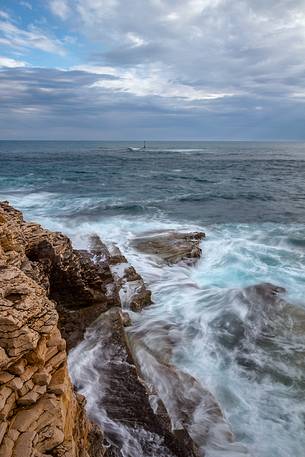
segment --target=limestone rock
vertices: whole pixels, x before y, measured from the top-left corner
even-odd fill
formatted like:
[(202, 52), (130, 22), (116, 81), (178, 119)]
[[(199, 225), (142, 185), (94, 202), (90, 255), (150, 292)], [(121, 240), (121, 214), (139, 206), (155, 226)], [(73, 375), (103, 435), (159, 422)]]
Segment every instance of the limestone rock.
[[(95, 427), (89, 421), (84, 411), (85, 404), (74, 391), (67, 370), (66, 344), (58, 328), (58, 316), (54, 300), (50, 300), (52, 287), (60, 283), (61, 288), (72, 301), (78, 295), (77, 306), (92, 304), (97, 302), (106, 300), (104, 280), (111, 277), (111, 273), (103, 269), (103, 275), (100, 270), (100, 283), (95, 286), (96, 275), (83, 268), (79, 254), (73, 251), (70, 241), (61, 234), (54, 234), (43, 229), (38, 225), (24, 222), (21, 213), (11, 207), (6, 203), (0, 203), (0, 424), (0, 457), (42, 457), (46, 455), (53, 455), (57, 457), (97, 457), (101, 454), (94, 450), (89, 434)], [(72, 307), (72, 302), (64, 303)], [(69, 293), (74, 286), (76, 291)]]
[[(11, 276), (18, 273), (20, 279), (14, 290), (6, 290), (6, 298), (14, 303), (23, 298), (23, 295), (30, 295), (31, 290), (23, 290), (21, 283), (23, 278), (22, 273), (33, 280), (34, 288), (40, 285), (51, 299), (55, 300), (60, 316), (60, 327), (69, 349), (81, 340), (87, 326), (91, 324), (100, 314), (114, 305), (118, 305), (120, 301), (110, 268), (108, 263), (98, 264), (93, 262), (85, 253), (73, 249), (71, 242), (65, 235), (43, 229), (39, 224), (25, 222), (21, 213), (10, 206), (6, 201), (0, 204), (1, 223), (0, 224), (0, 263), (17, 269), (12, 268), (4, 274)], [(0, 352), (0, 363), (5, 354)], [(29, 335), (22, 335), (25, 340)], [(11, 347), (11, 351), (17, 349)]]

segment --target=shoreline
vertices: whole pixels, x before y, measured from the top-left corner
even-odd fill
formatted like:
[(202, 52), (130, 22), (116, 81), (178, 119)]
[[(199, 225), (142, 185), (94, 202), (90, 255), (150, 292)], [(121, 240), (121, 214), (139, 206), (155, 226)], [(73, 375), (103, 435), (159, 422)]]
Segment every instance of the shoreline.
[[(190, 427), (191, 409), (188, 417), (176, 417), (169, 406), (174, 398), (174, 391), (170, 402), (166, 406), (166, 398), (156, 388), (148, 387), (152, 382), (143, 366), (139, 350), (135, 350), (136, 341), (129, 342), (124, 328), (131, 323), (129, 313), (138, 312), (151, 303), (150, 293), (146, 288), (142, 279), (117, 248), (110, 252), (99, 238), (93, 239), (91, 252), (74, 250), (69, 239), (60, 233), (49, 232), (37, 224), (25, 222), (20, 212), (3, 202), (0, 206), (0, 234), (1, 283), (2, 302), (0, 317), (1, 329), (12, 337), (1, 338), (1, 391), (4, 401), (1, 416), (4, 421), (1, 431), (0, 455), (19, 457), (26, 441), (28, 455), (38, 456), (46, 452), (56, 455), (66, 449), (64, 456), (81, 456), (116, 455), (120, 455), (120, 445), (126, 456), (142, 449), (143, 455), (152, 455), (154, 446), (159, 446), (161, 454), (173, 456), (203, 456), (202, 442), (197, 444)], [(100, 349), (101, 353), (94, 362), (104, 359), (99, 372), (103, 378), (101, 386), (94, 386), (95, 392), (104, 390), (109, 385), (109, 393), (96, 401), (95, 406), (101, 402), (100, 410), (107, 412), (103, 423), (90, 409), (91, 398), (87, 398), (89, 417), (95, 422), (91, 424), (84, 414), (85, 397), (73, 393), (67, 368), (66, 344), (69, 351), (74, 346), (69, 364), (73, 379), (79, 390), (85, 390), (77, 376), (77, 361), (87, 361), (86, 352), (75, 359), (75, 355), (92, 336), (92, 332), (98, 336), (95, 345), (105, 339)], [(197, 381), (159, 360), (158, 364), (165, 373), (163, 381), (174, 377), (168, 386), (184, 389), (188, 381), (192, 386), (197, 385)], [(40, 426), (39, 419), (40, 405), (51, 401), (49, 408), (54, 418), (48, 427), (48, 436), (54, 437), (46, 439), (44, 421)], [(200, 394), (214, 404), (216, 423), (224, 421), (216, 401), (203, 389)], [(192, 237), (183, 243), (184, 254), (187, 248), (185, 242), (198, 243)], [(212, 425), (204, 425), (206, 438)], [(122, 421), (122, 416), (129, 416), (127, 427)], [(102, 444), (102, 437), (107, 440), (107, 433), (110, 446)], [(19, 427), (19, 416), (24, 417), (25, 422)], [(61, 413), (57, 412), (56, 404), (61, 405)], [(23, 311), (15, 316), (15, 309)], [(87, 376), (85, 371), (85, 383), (89, 382)], [(188, 255), (192, 256), (192, 245)], [(183, 395), (175, 401), (181, 401)], [(101, 428), (96, 428), (96, 421)], [(144, 373), (146, 381), (142, 379)]]
[[(70, 354), (63, 364), (69, 366), (69, 374), (82, 399), (80, 411), (84, 411), (83, 396), (87, 398), (86, 412), (94, 424), (88, 425), (88, 443), (108, 457), (152, 456), (152, 442), (163, 447), (165, 438), (168, 451), (160, 451), (161, 455), (182, 455), (191, 448), (192, 455), (218, 456), (219, 452), (233, 456), (256, 455), (256, 447), (249, 442), (249, 437), (257, 438), (257, 423), (266, 413), (265, 422), (276, 420), (287, 407), (291, 409), (288, 417), (297, 431), (301, 425), (299, 412), (305, 367), (302, 359), (304, 310), (291, 293), (283, 271), (282, 280), (273, 279), (268, 284), (261, 275), (253, 276), (246, 263), (249, 255), (244, 258), (245, 247), (252, 250), (252, 258), (266, 254), (266, 233), (250, 234), (243, 231), (232, 234), (218, 229), (204, 238), (202, 233), (181, 231), (165, 226), (144, 230), (140, 223), (133, 232), (103, 230), (103, 226), (89, 231), (86, 240), (73, 239), (80, 249), (74, 249), (69, 238), (61, 233), (43, 229), (39, 224), (24, 222), (21, 213), (4, 203), (4, 216), (0, 226), (0, 243), (4, 244), (0, 256), (3, 269), (18, 267), (22, 275), (33, 281), (56, 306), (61, 333)], [(277, 246), (276, 237), (270, 245), (271, 260), (280, 253), (295, 255), (302, 248), (298, 245), (292, 250)], [(239, 265), (246, 274), (238, 284), (232, 265)], [(278, 448), (262, 438), (261, 447), (265, 451)], [(281, 232), (285, 238), (295, 240), (294, 232)], [(290, 348), (285, 366), (281, 357)], [(8, 425), (0, 430), (5, 438), (9, 430)], [(218, 286), (214, 281), (219, 278), (226, 280)]]

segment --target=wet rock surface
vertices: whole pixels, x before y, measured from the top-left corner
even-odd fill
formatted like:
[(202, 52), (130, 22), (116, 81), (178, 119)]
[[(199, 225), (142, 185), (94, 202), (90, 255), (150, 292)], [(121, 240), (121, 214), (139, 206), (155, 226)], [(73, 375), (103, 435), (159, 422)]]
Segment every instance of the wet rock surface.
[(44, 240), (46, 232), (42, 229), (36, 245), (32, 242), (26, 252), (29, 260), (39, 266), (48, 282), (47, 291), (52, 299), (56, 302), (60, 317), (59, 324), (69, 349), (77, 344), (82, 338), (86, 329), (100, 314), (114, 305), (119, 304), (119, 296), (108, 263), (93, 263), (87, 251), (74, 250), (69, 239), (61, 234), (48, 232), (48, 238)]
[[(185, 456), (190, 457), (200, 455), (186, 430), (181, 426), (179, 432), (171, 429), (171, 421), (161, 400), (155, 413), (150, 404), (148, 392), (143, 380), (139, 376), (129, 346), (124, 329), (125, 318), (120, 308), (114, 308), (101, 316), (88, 331), (83, 342), (72, 352), (70, 361), (72, 377), (76, 383), (76, 387), (83, 393), (91, 396), (93, 412), (96, 411), (94, 418), (105, 430), (108, 437), (120, 448), (125, 456), (150, 456), (161, 455), (165, 457), (178, 456)], [(83, 362), (78, 367), (72, 361), (82, 358)], [(92, 377), (88, 379), (87, 373), (91, 373)], [(99, 412), (104, 409), (104, 416)], [(94, 358), (90, 356), (94, 353)]]
[[(161, 398), (151, 406), (149, 389), (141, 378), (130, 351), (124, 328), (130, 321), (128, 314), (122, 313), (122, 309), (138, 311), (151, 303), (151, 294), (141, 278), (116, 246), (107, 248), (98, 237), (92, 237), (89, 251), (74, 250), (69, 239), (60, 233), (49, 232), (37, 224), (25, 222), (20, 212), (4, 201), (0, 206), (0, 356), (0, 457), (51, 456), (58, 457), (139, 456), (190, 456), (202, 455), (185, 427), (172, 430), (172, 422)], [(79, 389), (84, 391), (80, 381), (84, 375), (84, 385), (91, 387), (90, 374), (94, 373), (94, 388), (100, 386), (97, 399), (93, 389), (86, 392), (91, 421), (87, 417), (85, 411), (85, 398), (74, 391), (67, 368), (67, 348), (71, 350), (71, 371), (82, 367), (82, 361), (93, 363), (92, 369), (73, 377)], [(89, 348), (73, 365), (73, 358), (84, 345)], [(105, 420), (101, 422), (101, 415), (105, 414)], [(86, 338), (76, 347), (83, 338), (86, 331)]]
[[(152, 388), (151, 403), (161, 401), (171, 419), (171, 426), (174, 434), (181, 437), (184, 443), (190, 441), (196, 454), (200, 456), (210, 455), (231, 455), (249, 456), (247, 449), (242, 445), (235, 441), (235, 437), (225, 419), (219, 404), (213, 395), (194, 377), (171, 364), (169, 352), (156, 348), (152, 349), (146, 344), (143, 329), (139, 332), (135, 325), (128, 333), (132, 351), (137, 362), (142, 376)], [(161, 331), (161, 322), (159, 322), (159, 346), (163, 347), (164, 343)], [(165, 346), (169, 347), (171, 343), (174, 350), (175, 338), (170, 342), (166, 337)], [(176, 337), (180, 331), (176, 327)], [(222, 449), (223, 454), (219, 451)]]
[(175, 264), (182, 261), (188, 264), (193, 264), (200, 258), (201, 254), (200, 242), (206, 235), (202, 232), (198, 232), (184, 233), (173, 231), (163, 232), (144, 235), (140, 238), (133, 239), (131, 243), (138, 250), (143, 253), (155, 255), (167, 264)]
[(100, 239), (97, 235), (92, 235), (90, 241), (90, 258), (98, 265), (102, 265), (106, 262), (108, 264), (114, 280), (115, 286), (118, 291), (122, 307), (137, 312), (141, 310), (152, 303), (151, 292), (146, 286), (142, 278), (130, 264), (117, 246), (113, 245), (108, 248)]

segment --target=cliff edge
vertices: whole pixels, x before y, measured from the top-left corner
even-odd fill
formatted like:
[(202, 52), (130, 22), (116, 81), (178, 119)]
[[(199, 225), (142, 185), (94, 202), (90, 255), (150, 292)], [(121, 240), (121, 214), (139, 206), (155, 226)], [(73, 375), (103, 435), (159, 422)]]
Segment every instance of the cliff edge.
[[(51, 294), (51, 276), (55, 275), (56, 265), (62, 263), (62, 272), (68, 272), (67, 261), (61, 253), (68, 251), (62, 245), (71, 246), (66, 237), (43, 230), (39, 225), (24, 222), (21, 213), (5, 203), (0, 204), (0, 457), (41, 457), (46, 455), (60, 457), (94, 457), (105, 454), (102, 446), (96, 446), (96, 439), (102, 441), (103, 435), (88, 419), (85, 412), (85, 398), (74, 391), (67, 370), (66, 340), (62, 338), (58, 325), (58, 315), (54, 301), (50, 300)], [(54, 261), (50, 256), (48, 262), (40, 262), (35, 259), (35, 251), (40, 251), (41, 256), (46, 249), (53, 250)], [(95, 295), (88, 285), (88, 294)]]

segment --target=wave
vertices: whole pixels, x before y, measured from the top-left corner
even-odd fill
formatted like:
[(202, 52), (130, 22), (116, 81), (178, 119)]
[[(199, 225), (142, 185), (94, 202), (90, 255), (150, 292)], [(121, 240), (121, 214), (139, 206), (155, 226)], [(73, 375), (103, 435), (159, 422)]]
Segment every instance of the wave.
[(198, 152), (209, 153), (213, 153), (213, 152), (203, 148), (171, 148), (169, 149), (152, 149), (153, 152), (163, 152), (167, 153), (169, 152), (188, 153), (194, 153)]
[(15, 206), (24, 210), (33, 209), (39, 209), (43, 211), (44, 206), (49, 203), (50, 204), (54, 203), (59, 196), (60, 198), (60, 194), (52, 192), (42, 191), (38, 191), (29, 192), (28, 189), (20, 188), (13, 191), (9, 191), (4, 194), (0, 194), (0, 199), (7, 200)]
[(140, 152), (144, 154), (151, 153), (158, 153), (156, 154), (162, 153), (166, 154), (167, 153), (180, 153), (185, 154), (204, 153), (213, 154), (214, 152), (204, 148), (162, 148), (146, 147), (145, 149), (142, 147), (131, 147), (126, 149), (128, 150), (126, 151), (133, 152)]

